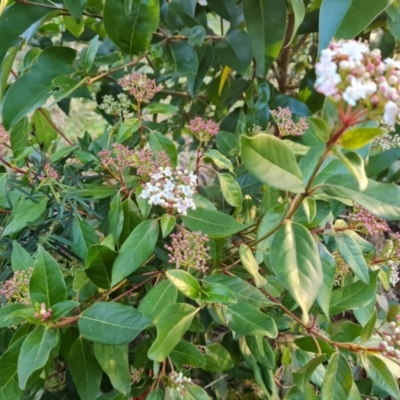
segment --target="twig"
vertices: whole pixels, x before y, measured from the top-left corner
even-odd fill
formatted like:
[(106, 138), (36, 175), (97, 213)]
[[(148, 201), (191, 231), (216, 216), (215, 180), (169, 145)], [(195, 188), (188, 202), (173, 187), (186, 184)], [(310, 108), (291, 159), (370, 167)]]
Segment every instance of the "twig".
[(65, 135), (54, 123), (44, 111), (42, 107), (39, 107), (38, 110), (45, 118), (49, 123), (64, 140), (70, 145), (72, 145), (72, 143)]
[(223, 375), (207, 385), (202, 389), (206, 389), (210, 387), (216, 383), (217, 382), (227, 377), (228, 375), (229, 374), (224, 374), (226, 375)]

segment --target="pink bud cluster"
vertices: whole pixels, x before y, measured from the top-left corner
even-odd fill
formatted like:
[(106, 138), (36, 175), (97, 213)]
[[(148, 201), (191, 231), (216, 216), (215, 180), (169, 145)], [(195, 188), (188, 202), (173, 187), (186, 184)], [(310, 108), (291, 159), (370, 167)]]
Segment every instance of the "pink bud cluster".
[(122, 171), (129, 167), (136, 165), (135, 151), (129, 149), (129, 148), (118, 143), (114, 143), (112, 146), (112, 151), (105, 149), (100, 151), (98, 154), (103, 165), (108, 168), (111, 168), (117, 171)]
[(150, 181), (145, 184), (139, 197), (143, 199), (148, 199), (148, 203), (151, 205), (159, 205), (167, 210), (171, 215), (174, 211), (183, 215), (187, 215), (187, 209), (196, 209), (196, 207), (192, 197), (196, 193), (197, 181), (197, 176), (187, 170), (183, 170), (178, 167), (175, 169), (171, 167), (159, 167), (157, 172), (150, 175)]
[(0, 290), (0, 296), (4, 296), (7, 303), (19, 303), (25, 305), (30, 305), (31, 303), (29, 293), (29, 285), (33, 270), (33, 268), (29, 268), (28, 270), (19, 270), (15, 271), (13, 277), (8, 280), (4, 282), (2, 287)]
[(390, 228), (385, 220), (377, 217), (364, 208), (355, 203), (353, 213), (349, 214), (349, 224), (361, 230), (365, 233), (370, 236), (374, 235), (376, 233), (385, 232), (389, 232)]
[(390, 332), (383, 332), (382, 341), (379, 346), (381, 351), (382, 355), (395, 358), (400, 360), (400, 316), (397, 316), (395, 321), (390, 322), (389, 326)]
[(342, 40), (330, 43), (329, 47), (321, 52), (320, 60), (315, 67), (317, 78), (315, 85), (317, 91), (331, 98), (337, 103), (346, 103), (353, 107), (360, 105), (367, 110), (367, 118), (380, 120), (383, 115), (383, 122), (389, 126), (393, 126), (400, 118), (400, 62), (389, 58), (382, 61), (381, 53), (379, 49), (370, 50), (368, 44), (351, 40)]
[(0, 122), (0, 145), (4, 143), (9, 141), (10, 137), (9, 135), (2, 124)]
[(142, 181), (149, 179), (151, 174), (157, 173), (160, 167), (164, 168), (171, 167), (171, 163), (169, 158), (165, 151), (160, 151), (155, 154), (152, 150), (146, 149), (140, 149), (136, 154), (138, 160), (137, 175), (141, 177)]
[(35, 313), (34, 317), (44, 322), (48, 321), (51, 318), (52, 314), (52, 309), (50, 308), (46, 309), (46, 304), (44, 303), (43, 302), (40, 306), (40, 310), (36, 313)]
[(138, 103), (149, 103), (156, 93), (162, 89), (161, 86), (157, 86), (156, 81), (152, 79), (147, 78), (147, 76), (139, 73), (133, 72), (132, 74), (126, 75), (118, 81), (119, 85), (125, 90), (129, 92), (135, 98)]
[(295, 122), (292, 117), (292, 112), (287, 106), (286, 108), (278, 107), (278, 110), (271, 110), (270, 112), (278, 126), (279, 132), (279, 137), (286, 136), (298, 136), (302, 135), (306, 132), (309, 127), (305, 117), (299, 118), (298, 122)]
[(206, 120), (200, 117), (196, 117), (190, 121), (189, 126), (190, 131), (201, 141), (207, 141), (212, 137), (217, 135), (219, 131), (219, 125), (210, 119)]
[(56, 170), (52, 167), (50, 163), (46, 163), (43, 169), (37, 176), (37, 178), (39, 181), (43, 181), (47, 179), (51, 179), (55, 180), (59, 179), (59, 176)]
[(207, 263), (210, 258), (208, 252), (210, 248), (206, 246), (209, 241), (208, 235), (204, 235), (200, 232), (192, 232), (184, 230), (170, 235), (172, 240), (170, 245), (165, 245), (165, 248), (171, 253), (168, 255), (170, 264), (176, 264), (176, 268), (180, 268), (182, 267), (187, 269), (192, 268), (196, 269), (204, 273), (208, 270)]

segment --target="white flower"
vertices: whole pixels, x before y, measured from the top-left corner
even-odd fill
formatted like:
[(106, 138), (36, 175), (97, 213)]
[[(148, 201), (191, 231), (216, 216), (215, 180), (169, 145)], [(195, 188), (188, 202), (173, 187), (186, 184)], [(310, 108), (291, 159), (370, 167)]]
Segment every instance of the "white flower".
[(156, 181), (157, 181), (163, 178), (165, 176), (161, 173), (156, 173), (152, 174), (151, 178)]
[(179, 185), (179, 187), (184, 195), (188, 197), (191, 197), (193, 194), (191, 187), (186, 185)]
[(396, 122), (396, 120), (399, 115), (400, 110), (396, 103), (392, 101), (388, 101), (385, 106), (383, 118), (383, 120), (386, 124), (390, 126), (394, 126)]
[(316, 86), (319, 92), (325, 95), (326, 96), (332, 96), (337, 93), (337, 84), (341, 82), (341, 78), (339, 74), (335, 73), (331, 73), (333, 74), (328, 74), (319, 76), (316, 81)]
[(391, 69), (395, 68), (400, 69), (400, 61), (395, 60), (391, 58), (386, 58), (384, 61), (385, 66), (385, 70)]
[(150, 191), (145, 189), (144, 189), (140, 195), (139, 196), (140, 198), (145, 199), (149, 197), (150, 195)]
[(372, 89), (362, 83), (360, 79), (352, 78), (351, 81), (351, 85), (347, 87), (343, 94), (343, 98), (349, 105), (354, 106), (355, 106), (357, 101), (361, 99), (365, 99), (365, 98), (367, 94), (367, 89)]
[(165, 191), (170, 191), (174, 190), (175, 186), (175, 184), (168, 179), (165, 181), (164, 188)]
[(155, 194), (151, 196), (150, 195), (149, 202), (150, 204), (157, 205), (161, 204), (164, 201), (161, 198), (161, 197), (163, 193), (162, 192)]
[(197, 184), (197, 176), (194, 174), (192, 173), (194, 172), (190, 172), (189, 176), (190, 178), (190, 182), (195, 185)]
[(179, 199), (177, 203), (176, 204), (178, 213), (182, 213), (186, 212), (187, 207), (186, 206), (182, 201), (182, 200)]
[(171, 167), (166, 167), (164, 171), (164, 175), (168, 177), (171, 177), (172, 173), (172, 172), (170, 168)]
[(186, 207), (191, 209), (194, 210), (196, 209), (196, 206), (192, 198), (187, 198), (186, 197), (185, 202)]
[(364, 58), (363, 53), (365, 53), (369, 52), (369, 49), (365, 44), (352, 40), (344, 42), (341, 45), (340, 54), (347, 55), (349, 59), (349, 61), (360, 61)]

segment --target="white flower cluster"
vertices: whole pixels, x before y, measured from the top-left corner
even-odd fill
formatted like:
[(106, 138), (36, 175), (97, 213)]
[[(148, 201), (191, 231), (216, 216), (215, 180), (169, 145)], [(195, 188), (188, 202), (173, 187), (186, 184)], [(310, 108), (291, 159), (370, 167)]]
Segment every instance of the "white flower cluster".
[(178, 393), (179, 394), (183, 396), (186, 391), (187, 390), (183, 384), (184, 383), (192, 384), (192, 382), (191, 378), (184, 377), (182, 372), (177, 373), (176, 371), (172, 371), (169, 375), (171, 382), (175, 387), (174, 388)]
[(396, 134), (386, 133), (385, 134), (375, 139), (374, 144), (377, 148), (378, 147), (383, 151), (395, 148), (399, 148), (400, 146), (400, 135)]
[(168, 210), (169, 214), (175, 211), (180, 214), (185, 215), (187, 214), (187, 209), (196, 209), (196, 207), (192, 197), (196, 193), (197, 181), (197, 176), (191, 172), (179, 168), (174, 169), (169, 167), (164, 168), (160, 166), (159, 171), (150, 175), (150, 182), (146, 183), (142, 192), (139, 197), (143, 199), (148, 199), (149, 204), (154, 205), (159, 205)]
[(112, 115), (116, 115), (120, 116), (122, 114), (128, 114), (132, 109), (132, 103), (129, 98), (125, 93), (119, 93), (116, 100), (112, 95), (104, 95), (101, 103), (98, 107), (106, 112), (105, 113)]
[(389, 58), (382, 61), (380, 49), (370, 50), (367, 44), (352, 40), (342, 41), (331, 43), (329, 47), (321, 52), (320, 62), (315, 65), (317, 79), (315, 85), (317, 91), (332, 98), (336, 102), (345, 102), (352, 107), (361, 104), (368, 110), (370, 119), (382, 118), (385, 124), (392, 126), (400, 119), (400, 62)]
[(398, 269), (398, 265), (394, 262), (390, 260), (387, 265), (390, 269), (390, 273), (389, 280), (390, 284), (394, 287), (400, 280), (399, 272)]

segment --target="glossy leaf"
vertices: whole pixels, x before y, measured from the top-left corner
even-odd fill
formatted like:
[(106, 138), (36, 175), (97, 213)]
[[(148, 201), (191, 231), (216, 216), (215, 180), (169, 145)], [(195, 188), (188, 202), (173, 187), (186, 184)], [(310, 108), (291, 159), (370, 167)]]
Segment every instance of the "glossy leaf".
[(148, 220), (139, 224), (131, 233), (122, 246), (113, 264), (112, 277), (112, 286), (118, 283), (127, 276), (133, 272), (143, 264), (150, 256), (153, 252), (158, 237), (159, 231), (157, 221), (153, 220)]
[(198, 67), (198, 62), (197, 55), (193, 48), (188, 44), (184, 42), (180, 41), (167, 45), (164, 51), (164, 55), (166, 63), (170, 66), (173, 72), (179, 76), (190, 74), (192, 75), (196, 74)]
[(320, 291), (317, 296), (317, 302), (321, 308), (325, 315), (329, 317), (329, 312), (330, 300), (335, 277), (336, 273), (336, 261), (326, 248), (325, 246), (320, 243), (318, 245), (320, 258), (321, 260), (323, 275), (323, 285)]
[(259, 363), (265, 366), (270, 369), (275, 369), (275, 356), (273, 351), (271, 347), (267, 341), (263, 337), (259, 336), (246, 336), (246, 343), (251, 353)]
[(69, 358), (70, 370), (72, 378), (81, 400), (91, 400), (97, 397), (100, 390), (100, 386), (102, 375), (102, 370), (96, 359), (90, 342), (79, 336), (72, 347)]
[(78, 325), (81, 335), (88, 340), (101, 344), (113, 346), (121, 345), (129, 342), (135, 339), (140, 332), (151, 324), (151, 320), (135, 309), (133, 307), (111, 302), (98, 302), (83, 312), (80, 316)]
[(243, 0), (243, 9), (246, 26), (248, 31), (253, 51), (253, 54), (257, 64), (256, 69), (257, 76), (265, 76), (273, 61), (278, 55), (280, 51), (285, 34), (286, 24), (286, 2), (283, 0)]
[(74, 245), (73, 248), (76, 254), (84, 260), (86, 259), (87, 253), (90, 246), (98, 244), (98, 238), (96, 233), (93, 227), (89, 223), (86, 219), (79, 220), (78, 218), (74, 218), (72, 226), (72, 241)]
[(339, 353), (335, 353), (331, 358), (325, 375), (321, 390), (321, 400), (338, 400), (347, 399), (350, 393), (353, 383), (352, 371), (345, 357)]
[(314, 358), (301, 368), (293, 373), (293, 378), (301, 392), (304, 392), (307, 388), (312, 375), (318, 366), (322, 363), (326, 361), (326, 355), (322, 355)]
[(255, 287), (260, 287), (264, 286), (267, 282), (265, 278), (259, 273), (259, 267), (257, 262), (250, 248), (246, 244), (241, 244), (239, 248), (239, 255), (242, 263), (244, 267), (252, 276), (255, 282)]
[(172, 215), (166, 213), (161, 217), (160, 224), (163, 238), (167, 237), (174, 227), (175, 227), (176, 223), (176, 218)]
[(370, 338), (374, 331), (377, 319), (377, 313), (375, 307), (372, 315), (368, 321), (363, 328), (360, 335), (360, 342), (362, 343), (370, 339)]
[(112, 199), (110, 204), (110, 208), (108, 216), (108, 231), (113, 237), (116, 243), (118, 241), (123, 228), (124, 220), (124, 216), (122, 208), (122, 204), (121, 197), (120, 193), (117, 193)]
[(204, 155), (204, 159), (206, 160), (211, 159), (214, 164), (219, 168), (224, 169), (228, 169), (229, 171), (233, 171), (233, 166), (230, 160), (222, 154), (217, 150), (213, 149), (207, 151)]
[(82, 17), (82, 14), (85, 8), (86, 4), (86, 0), (64, 0), (66, 6), (70, 12), (73, 18), (79, 23)]
[(355, 127), (357, 128), (352, 128), (345, 131), (341, 137), (339, 142), (342, 147), (346, 149), (355, 150), (365, 146), (377, 137), (382, 136), (385, 132), (385, 130), (381, 128), (371, 127)]
[(197, 208), (195, 211), (189, 210), (187, 216), (181, 217), (184, 223), (191, 231), (200, 231), (204, 234), (206, 234), (211, 238), (222, 238), (227, 237), (244, 229), (244, 226), (228, 215), (221, 212), (202, 208)]
[(170, 357), (173, 362), (180, 365), (190, 365), (194, 367), (203, 367), (206, 362), (204, 357), (200, 350), (193, 344), (189, 342), (185, 341), (181, 341), (172, 351), (170, 354)]
[(221, 189), (221, 191), (227, 203), (234, 207), (241, 207), (243, 200), (243, 196), (239, 185), (232, 175), (225, 173), (217, 173), (217, 174)]
[(49, 358), (51, 350), (58, 344), (58, 331), (53, 329), (49, 329), (43, 326), (38, 326), (35, 330), (28, 334), (22, 345), (18, 360), (18, 377), (20, 389), (26, 389), (28, 380), (31, 377), (33, 373), (43, 368), (47, 362)]
[(313, 304), (323, 284), (322, 268), (316, 244), (308, 230), (301, 225), (287, 221), (283, 225), (275, 234), (271, 246), (270, 258), (271, 262), (271, 268), (281, 283), (286, 287), (302, 309), (304, 315), (307, 315), (309, 310)]
[(294, 153), (283, 141), (271, 135), (264, 134), (260, 134), (253, 137), (242, 136), (241, 143), (241, 154), (244, 164), (251, 174), (258, 178), (262, 182), (272, 187), (283, 190), (287, 190), (296, 193), (302, 193), (304, 190), (304, 185), (302, 179), (302, 174), (297, 164)]
[(12, 267), (14, 272), (18, 270), (21, 270), (28, 271), (29, 268), (33, 267), (34, 261), (30, 254), (16, 241), (13, 241), (13, 247), (12, 251), (11, 260)]
[(178, 155), (177, 150), (174, 143), (170, 139), (164, 135), (158, 132), (150, 132), (149, 142), (150, 146), (153, 152), (165, 151), (170, 159), (173, 166), (177, 166), (177, 159)]
[(128, 344), (117, 346), (108, 346), (95, 343), (94, 346), (94, 353), (98, 362), (104, 371), (109, 376), (111, 383), (115, 389), (125, 394), (129, 394), (131, 384), (130, 379), (128, 359)]
[(221, 345), (217, 343), (214, 343), (204, 347), (204, 357), (206, 361), (206, 365), (202, 369), (206, 371), (213, 372), (217, 372), (226, 370), (231, 369), (234, 365), (234, 361), (227, 350)]
[(43, 247), (39, 245), (38, 253), (33, 266), (33, 272), (30, 280), (29, 287), (30, 297), (32, 304), (38, 303), (39, 304), (45, 303), (48, 308), (59, 302), (66, 301), (66, 290), (64, 278), (60, 268), (57, 263), (51, 255), (45, 251)]
[(242, 304), (238, 303), (227, 306), (227, 310), (225, 313), (225, 317), (230, 328), (236, 332), (245, 335), (250, 335), (267, 336), (272, 338), (276, 337), (278, 333), (277, 328), (273, 319), (260, 311), (255, 307), (249, 304)]
[[(83, 59), (84, 67), (86, 71), (90, 70), (92, 66), (97, 52), (100, 45), (99, 40), (99, 36), (97, 35), (92, 39), (91, 39), (87, 47), (84, 52)], [(86, 0), (80, 0), (82, 2)]]
[(152, 288), (145, 296), (139, 305), (138, 310), (153, 321), (153, 323), (156, 323), (158, 318), (164, 309), (170, 305), (176, 303), (178, 295), (178, 292), (175, 286), (168, 280), (164, 280)]
[(188, 304), (176, 303), (178, 304), (173, 304), (165, 308), (159, 317), (156, 324), (157, 332), (157, 337), (148, 351), (148, 357), (152, 360), (161, 362), (165, 360), (177, 344), (181, 341), (182, 337), (189, 328), (195, 315), (198, 310)]
[(189, 273), (183, 270), (177, 269), (173, 269), (166, 272), (166, 276), (169, 280), (181, 293), (190, 298), (195, 299), (199, 297), (200, 293), (200, 285), (196, 278), (195, 278)]
[(110, 39), (126, 53), (131, 56), (135, 54), (140, 54), (145, 52), (151, 38), (152, 34), (157, 28), (159, 20), (159, 4), (158, 0), (132, 0), (132, 6), (131, 11), (128, 15), (125, 11), (125, 0), (106, 0), (104, 7), (104, 27)]

